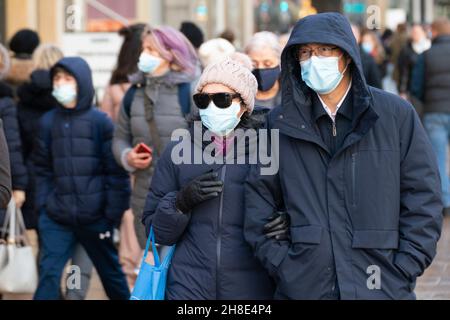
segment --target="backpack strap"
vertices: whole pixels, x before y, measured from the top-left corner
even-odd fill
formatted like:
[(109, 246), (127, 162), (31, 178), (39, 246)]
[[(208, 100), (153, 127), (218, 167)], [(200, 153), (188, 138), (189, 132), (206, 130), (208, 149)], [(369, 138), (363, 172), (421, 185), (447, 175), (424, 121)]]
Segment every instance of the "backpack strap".
[(128, 117), (130, 117), (131, 113), (131, 107), (135, 94), (136, 91), (138, 87), (137, 85), (132, 85), (126, 92), (123, 99), (123, 104), (125, 112)]
[(182, 83), (178, 84), (178, 100), (184, 117), (190, 114), (191, 108), (191, 84), (188, 82), (184, 83)]

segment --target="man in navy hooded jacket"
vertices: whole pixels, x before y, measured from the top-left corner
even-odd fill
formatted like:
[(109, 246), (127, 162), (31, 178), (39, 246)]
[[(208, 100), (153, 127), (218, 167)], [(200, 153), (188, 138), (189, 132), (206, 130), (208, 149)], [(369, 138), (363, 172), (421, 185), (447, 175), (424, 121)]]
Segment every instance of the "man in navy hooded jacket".
[[(279, 170), (276, 175), (266, 176), (260, 174), (260, 168), (254, 167), (250, 173), (246, 186), (246, 210), (245, 233), (247, 241), (252, 245), (258, 257), (277, 282), (276, 298), (285, 299), (414, 299), (415, 281), (433, 261), (442, 225), (442, 209), (440, 183), (436, 160), (425, 132), (412, 106), (401, 98), (366, 85), (361, 65), (359, 49), (347, 19), (339, 13), (325, 13), (304, 18), (298, 22), (282, 55), (282, 106), (269, 115), (268, 125), (269, 129), (279, 129), (279, 141), (272, 141), (273, 151), (279, 155)], [(264, 236), (263, 227), (280, 201), (284, 203), (291, 221), (291, 241), (275, 241)]]
[(38, 224), (41, 246), (41, 252), (39, 266), (39, 283), (34, 299), (60, 299), (60, 280), (64, 266), (72, 255), (74, 246), (77, 242), (81, 243), (96, 267), (109, 299), (129, 299), (129, 291), (127, 283), (119, 263), (117, 252), (112, 239), (113, 227), (119, 224), (123, 213), (129, 206), (130, 188), (128, 174), (115, 163), (111, 148), (113, 125), (107, 115), (93, 108), (92, 104), (94, 93), (90, 68), (83, 59), (75, 57), (61, 59), (51, 70), (53, 85), (53, 94), (59, 103), (58, 107), (48, 112), (41, 118), (34, 159), (36, 174), (36, 206), (40, 215)]

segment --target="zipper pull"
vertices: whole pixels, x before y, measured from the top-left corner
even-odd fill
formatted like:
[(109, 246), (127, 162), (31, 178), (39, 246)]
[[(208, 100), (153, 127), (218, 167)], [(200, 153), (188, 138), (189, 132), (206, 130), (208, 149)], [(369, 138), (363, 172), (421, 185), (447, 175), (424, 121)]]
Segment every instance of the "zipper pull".
[(336, 137), (337, 135), (337, 130), (335, 121), (333, 121), (332, 129), (333, 133), (333, 137)]

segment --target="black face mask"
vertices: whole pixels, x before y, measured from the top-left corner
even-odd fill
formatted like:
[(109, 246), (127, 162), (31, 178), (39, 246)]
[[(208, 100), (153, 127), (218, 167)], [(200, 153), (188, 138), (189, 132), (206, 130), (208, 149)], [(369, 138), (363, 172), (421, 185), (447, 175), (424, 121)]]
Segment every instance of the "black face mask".
[(258, 90), (264, 92), (270, 90), (275, 84), (279, 77), (281, 71), (280, 66), (277, 66), (273, 68), (261, 69), (255, 69), (254, 68), (253, 73), (257, 80), (258, 84)]

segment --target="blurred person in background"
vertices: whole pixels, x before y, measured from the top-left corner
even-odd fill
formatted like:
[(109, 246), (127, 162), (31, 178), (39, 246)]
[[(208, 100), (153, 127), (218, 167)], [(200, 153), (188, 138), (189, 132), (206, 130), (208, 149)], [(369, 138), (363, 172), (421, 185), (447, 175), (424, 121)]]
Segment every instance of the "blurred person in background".
[(405, 99), (408, 99), (409, 95), (409, 90), (411, 82), (412, 71), (416, 63), (419, 56), (420, 55), (431, 47), (431, 40), (427, 38), (424, 28), (420, 24), (416, 24), (411, 27), (410, 34), (410, 38), (407, 44), (400, 53), (397, 63), (396, 63), (398, 70), (399, 79), (397, 83), (400, 96)]
[(11, 179), (10, 168), (8, 147), (6, 141), (6, 139), (4, 135), (3, 124), (2, 120), (0, 118), (0, 179), (0, 210), (5, 209), (10, 201), (12, 192), (11, 187)]
[(233, 53), (236, 52), (236, 48), (227, 40), (220, 38), (216, 38), (207, 41), (202, 44), (198, 50), (199, 58), (204, 69), (208, 65), (215, 62), (219, 61)]
[(236, 38), (234, 31), (230, 29), (225, 29), (218, 37), (226, 40), (232, 44), (234, 46), (235, 46), (235, 42)]
[(35, 49), (39, 46), (40, 42), (39, 36), (35, 31), (28, 29), (22, 29), (15, 33), (9, 42), (9, 48), (12, 53), (11, 66), (10, 70), (5, 80), (13, 89), (15, 98), (16, 96), (16, 89), (22, 84), (30, 80), (30, 75), (34, 68), (32, 59), (32, 55)]
[(391, 58), (392, 52), (392, 42), (394, 37), (394, 33), (391, 29), (387, 28), (382, 34), (381, 37), (381, 41), (383, 45), (384, 49), (386, 53), (386, 57), (389, 59)]
[(380, 71), (373, 57), (361, 48), (361, 34), (360, 29), (357, 25), (353, 24), (351, 26), (354, 35), (357, 42), (360, 47), (361, 63), (362, 63), (363, 71), (367, 84), (373, 87), (381, 89), (382, 87), (382, 80), (381, 76)]
[[(142, 34), (146, 25), (144, 24), (136, 24), (122, 28), (118, 33), (125, 39), (120, 50), (116, 67), (112, 74), (109, 86), (106, 88), (104, 97), (101, 106), (101, 110), (105, 112), (110, 116), (114, 123), (116, 123), (119, 115), (121, 105), (126, 92), (131, 86), (130, 79), (130, 75), (135, 74), (138, 70), (137, 66), (142, 49)], [(130, 290), (134, 285), (136, 277), (135, 269), (139, 265), (141, 256), (141, 250), (136, 235), (134, 225), (134, 217), (131, 210), (127, 210), (124, 214), (120, 227), (119, 248), (119, 260), (126, 276)]]
[(131, 86), (129, 76), (137, 72), (137, 65), (142, 48), (142, 43), (141, 36), (145, 26), (145, 24), (137, 24), (121, 28), (119, 34), (125, 39), (120, 49), (116, 67), (112, 73), (109, 85), (105, 90), (104, 96), (100, 108), (111, 117), (114, 123), (117, 122), (121, 102), (126, 92), (129, 88)]
[(281, 70), (280, 61), (282, 48), (280, 46), (278, 37), (273, 33), (266, 31), (255, 33), (245, 48), (245, 52), (251, 59), (253, 66), (253, 71), (258, 83), (258, 92), (257, 90), (255, 105), (261, 107), (265, 107), (272, 109), (281, 104), (281, 94), (279, 78)]
[(33, 65), (33, 70), (30, 76), (30, 80), (24, 83), (18, 87), (17, 92), (18, 99), (17, 110), (20, 132), (22, 143), (22, 150), (24, 161), (28, 171), (28, 182), (26, 190), (27, 198), (22, 208), (25, 222), (27, 229), (37, 229), (38, 213), (35, 209), (35, 191), (36, 187), (34, 169), (32, 161), (32, 156), (34, 145), (34, 140), (38, 133), (38, 124), (43, 114), (57, 106), (57, 102), (52, 95), (52, 85), (49, 70), (53, 65), (63, 57), (63, 53), (57, 46), (48, 44), (38, 46), (32, 57)]
[[(12, 88), (0, 78), (0, 119), (3, 123), (3, 129), (9, 153), (4, 153), (9, 155), (12, 184), (12, 195), (18, 209), (19, 207), (20, 209), (25, 201), (26, 196), (25, 192), (27, 185), (28, 178), (27, 174), (27, 170), (23, 160), (22, 151), (22, 145), (17, 117), (17, 110)], [(6, 48), (0, 44), (0, 74), (3, 75), (8, 73), (8, 69), (10, 65), (10, 59)], [(3, 222), (6, 211), (0, 208), (0, 226), (3, 226)], [(4, 154), (0, 155), (4, 158)]]
[(189, 21), (186, 21), (181, 24), (180, 28), (180, 32), (184, 34), (186, 37), (191, 43), (197, 51), (204, 42), (204, 35), (201, 29), (194, 23)]
[(382, 79), (386, 76), (387, 71), (386, 66), (387, 68), (387, 63), (386, 54), (383, 46), (380, 39), (377, 34), (373, 31), (365, 29), (361, 34), (361, 47), (364, 52), (369, 55), (374, 59), (379, 70), (380, 75)]
[[(401, 52), (408, 42), (408, 23), (402, 23), (398, 25), (396, 30), (394, 33), (390, 42), (390, 62), (392, 65), (396, 65), (398, 61), (399, 56)], [(397, 84), (399, 80), (399, 75), (398, 68), (394, 68), (393, 79)]]
[[(134, 180), (131, 201), (131, 206), (134, 216), (135, 231), (142, 250), (145, 248), (146, 238), (144, 227), (141, 223), (141, 219), (146, 197), (155, 166), (166, 145), (170, 140), (173, 131), (180, 128), (187, 128), (187, 118), (191, 111), (191, 84), (200, 74), (199, 64), (196, 52), (189, 40), (179, 31), (171, 27), (166, 26), (155, 28), (147, 26), (142, 35), (142, 51), (138, 64), (139, 71), (133, 78), (133, 86), (126, 92), (119, 114), (113, 141), (113, 151), (117, 161), (129, 172), (133, 174)], [(151, 150), (142, 152), (141, 143), (145, 144)]]
[(423, 102), (423, 122), (430, 139), (438, 160), (442, 188), (444, 207), (444, 211), (446, 215), (450, 215), (450, 189), (449, 176), (447, 168), (449, 158), (448, 149), (450, 133), (450, 65), (449, 61), (450, 53), (450, 20), (446, 18), (440, 18), (433, 22), (431, 27), (432, 33), (432, 44), (431, 48), (420, 55), (414, 68), (411, 83), (411, 95)]

